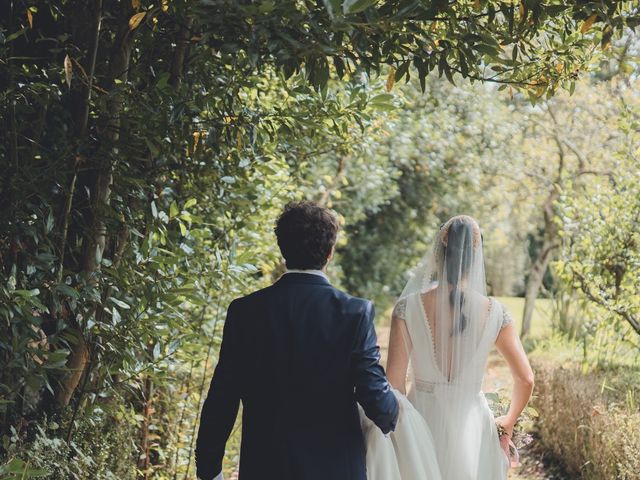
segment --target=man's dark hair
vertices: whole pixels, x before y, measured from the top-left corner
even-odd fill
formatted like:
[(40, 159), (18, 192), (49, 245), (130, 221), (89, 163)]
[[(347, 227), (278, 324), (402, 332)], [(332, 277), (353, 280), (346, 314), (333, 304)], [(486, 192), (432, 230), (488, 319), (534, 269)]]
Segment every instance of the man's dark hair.
[(310, 201), (293, 202), (286, 205), (276, 224), (275, 231), (280, 249), (285, 260), (288, 269), (321, 269), (326, 265), (331, 249), (335, 245), (339, 226), (335, 215), (328, 210)]

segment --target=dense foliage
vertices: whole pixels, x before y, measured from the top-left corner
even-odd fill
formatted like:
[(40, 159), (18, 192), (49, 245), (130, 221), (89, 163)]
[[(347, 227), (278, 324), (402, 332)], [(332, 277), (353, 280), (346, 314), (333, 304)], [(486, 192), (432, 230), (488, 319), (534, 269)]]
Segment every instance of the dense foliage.
[(453, 73), (459, 73), (463, 78), (488, 80), (527, 88), (534, 97), (553, 92), (561, 86), (568, 87), (589, 60), (594, 45), (609, 46), (614, 32), (625, 26), (635, 27), (639, 19), (635, 2), (524, 2), (472, 0), (458, 2), (406, 0), (399, 1), (353, 0), (235, 2), (206, 0), (202, 11), (211, 44), (223, 50), (246, 52), (256, 66), (272, 56), (290, 74), (303, 69), (313, 84), (323, 87), (329, 78), (332, 64), (339, 78), (360, 67), (369, 73), (385, 64), (395, 67), (395, 80), (409, 78), (412, 65), (422, 85), (430, 72), (435, 71), (453, 81)]
[[(621, 126), (619, 132), (623, 140), (620, 144), (621, 150), (611, 152), (613, 159), (608, 181), (589, 185), (577, 195), (564, 199), (562, 212), (563, 230), (567, 245), (562, 259), (557, 262), (556, 267), (588, 300), (602, 307), (610, 322), (623, 321), (640, 335), (640, 232), (638, 228), (640, 221), (640, 189), (638, 179), (638, 158), (640, 142), (638, 112), (631, 110), (623, 103), (619, 119)], [(632, 172), (632, 175), (621, 176), (618, 172)]]

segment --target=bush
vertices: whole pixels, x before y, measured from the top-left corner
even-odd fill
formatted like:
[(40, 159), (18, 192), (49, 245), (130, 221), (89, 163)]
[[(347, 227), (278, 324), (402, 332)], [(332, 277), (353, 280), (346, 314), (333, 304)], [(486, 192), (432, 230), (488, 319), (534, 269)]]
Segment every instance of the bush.
[(3, 437), (2, 446), (8, 457), (0, 463), (0, 479), (11, 478), (30, 478), (35, 476), (44, 480), (135, 480), (137, 476), (136, 461), (137, 453), (134, 440), (136, 423), (133, 413), (121, 406), (116, 406), (113, 412), (106, 413), (100, 409), (95, 409), (92, 413), (80, 417), (75, 423), (73, 440), (66, 442), (65, 436), (70, 420), (68, 410), (55, 420), (45, 419), (29, 427), (29, 433), (11, 428), (11, 434)]
[(583, 372), (577, 364), (559, 367), (542, 361), (534, 361), (537, 385), (533, 405), (540, 414), (537, 430), (545, 447), (563, 464), (571, 478), (594, 479), (618, 479), (625, 480), (640, 479), (640, 412), (636, 400), (640, 391), (639, 381), (640, 369), (609, 367), (604, 370)]

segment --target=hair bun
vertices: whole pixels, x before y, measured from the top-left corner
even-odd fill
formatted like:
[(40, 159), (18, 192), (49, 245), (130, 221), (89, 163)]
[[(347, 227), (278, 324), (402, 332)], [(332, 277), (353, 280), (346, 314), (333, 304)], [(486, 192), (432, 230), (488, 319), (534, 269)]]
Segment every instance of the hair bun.
[(481, 243), (481, 234), (479, 226), (475, 219), (473, 217), (466, 215), (459, 215), (451, 218), (441, 226), (440, 233), (440, 240), (441, 244), (445, 247), (448, 245), (449, 233), (450, 228), (454, 221), (460, 221), (465, 224), (471, 226), (473, 232), (473, 236), (472, 243), (474, 249), (479, 247)]

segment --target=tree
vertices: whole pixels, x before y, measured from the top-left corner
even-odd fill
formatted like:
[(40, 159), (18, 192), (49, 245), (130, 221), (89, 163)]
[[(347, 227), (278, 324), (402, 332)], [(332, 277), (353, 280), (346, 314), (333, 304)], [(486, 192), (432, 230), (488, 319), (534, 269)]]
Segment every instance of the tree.
[[(454, 87), (430, 78), (425, 95), (421, 94), (418, 85), (414, 84), (403, 90), (403, 107), (392, 113), (384, 123), (384, 136), (371, 141), (369, 158), (387, 158), (394, 171), (396, 189), (387, 201), (366, 211), (364, 217), (348, 225), (349, 243), (340, 250), (340, 261), (345, 274), (345, 283), (349, 289), (385, 305), (400, 294), (406, 280), (406, 272), (426, 253), (439, 226), (452, 215), (467, 213), (478, 217), (483, 228), (491, 230), (494, 225), (490, 220), (503, 199), (494, 188), (496, 177), (490, 174), (498, 163), (513, 158), (514, 138), (519, 131), (507, 104), (508, 96), (496, 94), (496, 87), (486, 85)], [(494, 264), (500, 263), (496, 254)], [(495, 240), (486, 238), (490, 244)]]
[(534, 192), (527, 193), (527, 202), (522, 210), (527, 209), (531, 212), (531, 204), (535, 205), (539, 212), (532, 217), (533, 224), (539, 226), (540, 234), (536, 251), (532, 258), (525, 289), (525, 304), (521, 335), (529, 334), (535, 300), (541, 288), (550, 263), (558, 256), (561, 244), (562, 222), (558, 222), (558, 211), (562, 203), (561, 197), (565, 199), (574, 195), (581, 196), (581, 189), (592, 182), (597, 184), (619, 175), (608, 152), (618, 151), (623, 137), (614, 119), (620, 114), (620, 107), (616, 101), (617, 92), (607, 83), (592, 84), (584, 82), (579, 84), (573, 96), (561, 94), (542, 104), (528, 113), (523, 138), (522, 148), (527, 159), (526, 164), (520, 170), (519, 176), (529, 177), (527, 182), (536, 186)]
[(590, 182), (577, 194), (567, 195), (563, 190), (560, 214), (563, 229), (562, 238), (564, 246), (563, 253), (555, 266), (562, 278), (576, 287), (588, 301), (602, 308), (600, 322), (618, 324), (617, 320), (623, 320), (635, 333), (640, 334), (639, 260), (640, 244), (640, 192), (638, 188), (638, 147), (640, 140), (638, 133), (638, 102), (635, 93), (627, 92), (617, 100), (621, 109), (619, 119), (620, 147), (613, 155), (611, 168), (617, 174), (607, 177), (607, 181)]

